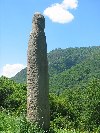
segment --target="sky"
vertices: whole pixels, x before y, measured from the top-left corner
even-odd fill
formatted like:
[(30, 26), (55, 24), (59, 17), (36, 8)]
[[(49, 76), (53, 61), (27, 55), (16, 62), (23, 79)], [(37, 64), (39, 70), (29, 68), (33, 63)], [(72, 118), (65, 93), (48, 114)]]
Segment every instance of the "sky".
[(71, 47), (81, 47), (96, 46), (100, 46), (100, 0), (47, 0), (0, 0), (0, 76), (3, 75), (7, 77), (11, 77), (15, 75), (19, 71), (27, 66), (27, 52), (29, 36), (30, 33), (32, 28), (32, 16), (33, 18), (35, 12), (39, 12), (43, 14), (45, 18), (45, 30), (47, 45), (47, 51), (49, 52), (57, 48), (61, 48), (63, 49)]

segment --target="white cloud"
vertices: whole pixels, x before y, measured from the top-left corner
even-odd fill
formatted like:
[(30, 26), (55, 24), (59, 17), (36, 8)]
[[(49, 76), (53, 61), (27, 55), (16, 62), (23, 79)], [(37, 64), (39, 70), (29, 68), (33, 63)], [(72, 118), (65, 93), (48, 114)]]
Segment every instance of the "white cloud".
[(56, 3), (45, 9), (43, 14), (47, 16), (54, 22), (62, 23), (62, 24), (71, 22), (74, 18), (73, 14), (68, 11), (68, 9), (76, 9), (78, 5), (78, 1), (76, 0), (63, 0), (63, 2), (61, 4), (57, 3)]
[(63, 8), (68, 9), (76, 9), (78, 4), (78, 1), (76, 0), (64, 0), (61, 4)]
[(26, 67), (22, 64), (7, 64), (3, 67), (1, 75), (8, 77), (9, 77), (9, 78), (14, 76), (20, 71), (24, 68)]

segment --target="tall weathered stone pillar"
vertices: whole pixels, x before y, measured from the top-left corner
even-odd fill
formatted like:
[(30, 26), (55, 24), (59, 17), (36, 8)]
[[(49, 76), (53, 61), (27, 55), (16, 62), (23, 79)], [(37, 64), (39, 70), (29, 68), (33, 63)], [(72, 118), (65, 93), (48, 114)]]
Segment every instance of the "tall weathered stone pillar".
[(30, 34), (30, 36), (28, 46), (28, 50), (27, 57), (28, 55), (27, 64), (27, 117), (29, 121), (33, 122), (37, 122), (43, 129), (47, 130), (49, 127), (50, 118), (49, 113), (49, 89), (48, 74), (48, 70), (47, 53), (47, 49), (46, 38), (44, 30), (45, 26), (45, 20), (44, 16), (39, 13), (35, 13), (32, 22), (32, 31)]

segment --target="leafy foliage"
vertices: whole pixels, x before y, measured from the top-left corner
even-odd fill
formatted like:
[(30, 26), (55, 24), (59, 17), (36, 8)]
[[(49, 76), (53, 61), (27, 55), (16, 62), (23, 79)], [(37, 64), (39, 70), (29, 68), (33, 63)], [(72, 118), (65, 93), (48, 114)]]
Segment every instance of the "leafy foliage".
[[(48, 54), (49, 66), (49, 72), (50, 78), (49, 76), (50, 92), (49, 96), (50, 106), (50, 130), (47, 132), (54, 133), (74, 133), (72, 132), (79, 133), (90, 133), (94, 132), (95, 133), (99, 133), (100, 131), (100, 47), (90, 47), (88, 48), (69, 48), (64, 50), (60, 49), (55, 49), (57, 50), (52, 51)], [(25, 133), (23, 132), (30, 133), (44, 133), (44, 131), (35, 124), (34, 124), (27, 122), (26, 117), (26, 99), (27, 93), (26, 88), (26, 84), (17, 83), (12, 80), (5, 77), (1, 77), (0, 80), (0, 131), (3, 132), (12, 133), (16, 132)], [(24, 69), (13, 78), (11, 78), (17, 81), (17, 82), (21, 81), (22, 82), (26, 82), (26, 69)]]
[(51, 120), (53, 120), (52, 123), (54, 123), (59, 127), (67, 128), (70, 129), (74, 128), (75, 129), (83, 130), (92, 131), (96, 129), (100, 128), (100, 92), (100, 80), (96, 79), (92, 79), (88, 84), (87, 87), (81, 88), (73, 88), (66, 89), (63, 93), (58, 96), (54, 94), (51, 94), (50, 104), (51, 110)]
[[(100, 79), (94, 78), (83, 88), (79, 87), (69, 88), (65, 90), (57, 96), (55, 93), (50, 93), (50, 119), (51, 123), (50, 130), (51, 133), (59, 131), (63, 132), (62, 131), (61, 129), (68, 131), (75, 130), (76, 132), (80, 131), (84, 132), (88, 131), (91, 132), (100, 131), (100, 114), (99, 116), (100, 110)], [(26, 121), (25, 117), (24, 117), (20, 117), (25, 113), (26, 117), (26, 85), (18, 84), (4, 77), (0, 77), (0, 84), (2, 89), (0, 89), (0, 95), (2, 91), (3, 93), (1, 94), (5, 94), (6, 97), (0, 101), (0, 106), (1, 114), (0, 112), (1, 124), (1, 128), (0, 126), (1, 131), (5, 129), (11, 131), (12, 133), (14, 125), (14, 124), (18, 123), (15, 127), (19, 126), (18, 128), (21, 132), (25, 132), (25, 131), (30, 133), (35, 132), (37, 131), (42, 133), (42, 129), (37, 129), (39, 128), (34, 125), (32, 125)], [(15, 123), (11, 124), (14, 120), (16, 117)], [(8, 93), (9, 91), (9, 87), (10, 89), (10, 93)], [(6, 90), (5, 88), (6, 85)], [(2, 123), (7, 123), (5, 124)]]
[(26, 85), (22, 84), (16, 83), (12, 80), (10, 80), (7, 78), (2, 76), (0, 79), (0, 107), (3, 108), (4, 108), (11, 111), (18, 111), (18, 108), (21, 112), (22, 111), (24, 107), (25, 110), (26, 104)]

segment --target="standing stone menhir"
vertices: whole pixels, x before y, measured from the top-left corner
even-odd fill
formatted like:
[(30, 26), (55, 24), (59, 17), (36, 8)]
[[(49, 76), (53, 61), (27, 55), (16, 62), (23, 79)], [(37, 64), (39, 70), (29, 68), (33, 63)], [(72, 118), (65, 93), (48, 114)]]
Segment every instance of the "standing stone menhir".
[(46, 38), (44, 30), (45, 26), (45, 20), (44, 16), (39, 13), (35, 13), (32, 22), (32, 31), (30, 34), (30, 36), (28, 46), (28, 51), (27, 68), (27, 116), (28, 120), (32, 122), (36, 122), (45, 130), (47, 130), (49, 127), (50, 119), (49, 112), (49, 87), (48, 74), (48, 70), (47, 53), (47, 49)]

